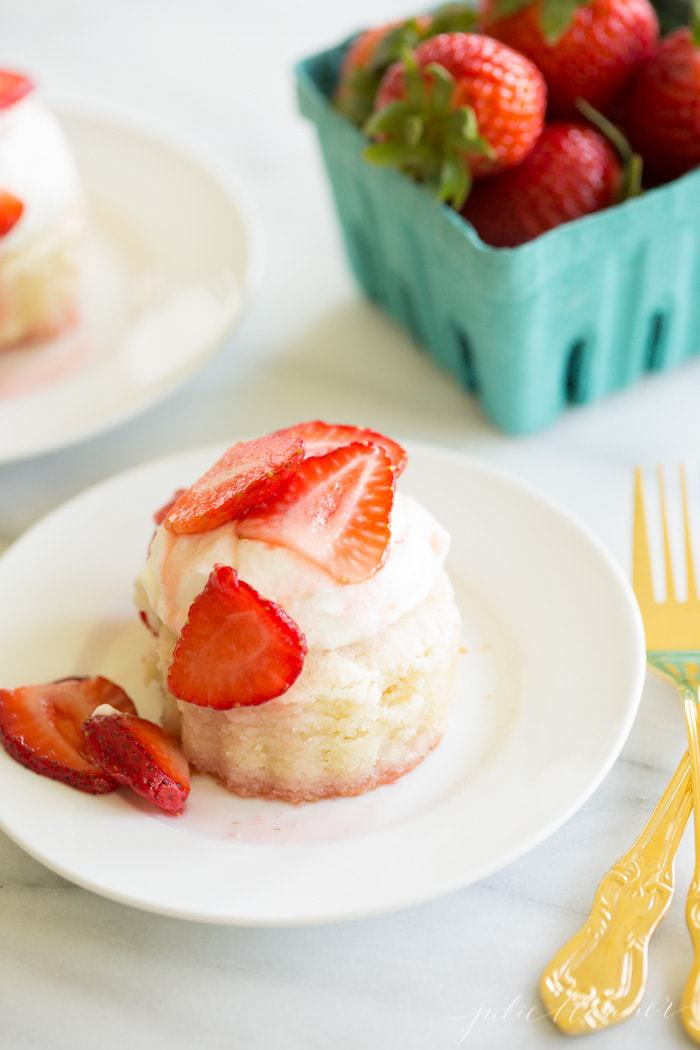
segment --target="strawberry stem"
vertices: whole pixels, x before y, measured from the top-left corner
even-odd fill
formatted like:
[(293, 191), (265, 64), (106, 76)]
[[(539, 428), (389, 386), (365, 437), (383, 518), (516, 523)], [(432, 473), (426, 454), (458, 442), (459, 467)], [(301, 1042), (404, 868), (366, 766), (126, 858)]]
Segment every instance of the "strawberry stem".
[(618, 194), (617, 204), (639, 195), (642, 191), (643, 162), (641, 156), (633, 151), (628, 140), (621, 130), (583, 98), (577, 98), (576, 107), (585, 118), (591, 124), (608, 140), (618, 153), (623, 165), (623, 176)]
[(692, 0), (691, 7), (691, 15), (690, 24), (692, 37), (696, 46), (700, 47), (700, 0)]
[(476, 115), (470, 106), (452, 107), (455, 79), (443, 66), (433, 63), (420, 70), (412, 51), (404, 54), (404, 98), (389, 104), (374, 113), (364, 124), (365, 134), (376, 140), (364, 150), (365, 159), (376, 164), (399, 167), (413, 177), (429, 186), (438, 198), (459, 210), (466, 200), (472, 186), (472, 176), (469, 161), (469, 155), (494, 155), (491, 146), (479, 133)]

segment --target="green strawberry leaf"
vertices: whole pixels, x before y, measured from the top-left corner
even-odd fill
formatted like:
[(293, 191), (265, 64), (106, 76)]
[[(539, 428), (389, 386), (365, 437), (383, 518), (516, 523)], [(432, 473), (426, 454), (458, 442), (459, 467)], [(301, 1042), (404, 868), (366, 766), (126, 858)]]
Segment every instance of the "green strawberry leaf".
[(423, 136), (424, 126), (424, 119), (418, 114), (411, 114), (404, 119), (401, 131), (401, 138), (410, 146), (417, 146), (420, 142)]
[(526, 7), (531, 6), (534, 0), (496, 0), (493, 9), (493, 19), (504, 19), (510, 17)]
[(551, 46), (555, 45), (569, 27), (577, 8), (588, 4), (592, 0), (496, 0), (493, 9), (493, 15), (495, 19), (503, 19), (513, 16), (524, 8), (539, 4), (539, 24), (547, 43)]
[(396, 141), (387, 141), (379, 143), (374, 143), (366, 147), (363, 153), (365, 159), (376, 165), (397, 167), (406, 164), (411, 165), (415, 158), (415, 148), (405, 143)]
[(694, 43), (700, 48), (700, 0), (691, 0), (691, 18), (690, 22), (691, 26), (691, 31)]
[(578, 8), (591, 2), (591, 0), (540, 0), (539, 17), (540, 27), (547, 42), (550, 46), (554, 46), (564, 34), (569, 27)]
[(450, 113), (445, 120), (445, 129), (450, 141), (456, 145), (461, 144), (468, 140), (470, 143), (478, 134), (478, 125), (474, 110), (469, 106), (462, 106)]
[(372, 114), (365, 123), (364, 130), (369, 137), (373, 137), (399, 131), (405, 119), (413, 113), (413, 109), (408, 102), (399, 100), (391, 103)]
[(356, 68), (349, 75), (336, 101), (339, 111), (354, 124), (361, 126), (372, 111), (376, 94), (379, 84), (379, 77), (365, 68)]
[(431, 63), (425, 67), (425, 71), (432, 77), (430, 100), (433, 110), (439, 112), (448, 110), (453, 93), (455, 80), (445, 67), (437, 63)]
[(426, 36), (431, 36), (451, 32), (470, 32), (477, 26), (478, 18), (474, 4), (459, 2), (454, 3), (447, 3), (436, 10), (433, 14)]
[(412, 49), (420, 42), (422, 35), (419, 25), (414, 17), (389, 31), (382, 39), (376, 49), (368, 68), (373, 72), (377, 72), (381, 76), (388, 66), (400, 59), (406, 49)]
[(441, 165), (436, 196), (442, 201), (451, 203), (456, 210), (460, 210), (467, 198), (471, 188), (472, 181), (471, 172), (458, 157), (451, 157), (447, 156)]

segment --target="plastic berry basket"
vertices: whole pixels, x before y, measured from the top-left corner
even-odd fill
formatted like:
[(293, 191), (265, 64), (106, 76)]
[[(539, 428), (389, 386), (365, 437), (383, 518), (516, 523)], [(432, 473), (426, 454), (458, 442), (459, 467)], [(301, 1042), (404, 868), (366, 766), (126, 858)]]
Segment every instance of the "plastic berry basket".
[(535, 432), (553, 423), (568, 406), (586, 404), (630, 385), (649, 372), (663, 371), (700, 351), (700, 170), (619, 206), (560, 227), (519, 248), (495, 250), (484, 244), (469, 224), (402, 173), (368, 164), (363, 158), (364, 135), (333, 108), (332, 99), (342, 59), (349, 41), (301, 61), (296, 70), (300, 111), (316, 125), (352, 271), (364, 292), (411, 332), (439, 364), (475, 394), (490, 421), (513, 435)]

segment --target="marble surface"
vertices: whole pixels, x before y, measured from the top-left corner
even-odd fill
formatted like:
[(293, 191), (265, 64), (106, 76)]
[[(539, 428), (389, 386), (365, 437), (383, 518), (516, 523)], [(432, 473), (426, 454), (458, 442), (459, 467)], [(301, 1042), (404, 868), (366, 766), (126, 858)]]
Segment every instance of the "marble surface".
[[(159, 407), (118, 430), (74, 449), (0, 469), (0, 536), (6, 543), (59, 502), (105, 476), (167, 451), (319, 415), (348, 419), (472, 452), (539, 486), (585, 520), (625, 566), (628, 560), (630, 473), (634, 463), (697, 461), (696, 393), (700, 387), (700, 363), (691, 364), (595, 407), (573, 412), (550, 432), (515, 442), (485, 424), (473, 402), (356, 292), (347, 274), (312, 132), (295, 113), (290, 66), (292, 60), (366, 22), (401, 12), (403, 4), (386, 0), (355, 0), (353, 6), (315, 0), (245, 3), (235, 0), (120, 0), (35, 0), (30, 4), (0, 0), (0, 64), (25, 67), (39, 75), (53, 100), (148, 121), (241, 173), (257, 199), (267, 251), (265, 278), (241, 328), (194, 381)], [(535, 989), (541, 966), (582, 921), (598, 878), (632, 839), (659, 795), (683, 747), (682, 721), (675, 697), (662, 683), (648, 681), (635, 727), (618, 763), (588, 804), (549, 841), (491, 879), (447, 898), (392, 916), (340, 926), (286, 931), (213, 928), (150, 916), (100, 899), (54, 876), (0, 835), (0, 1002), (4, 1046), (74, 1050), (74, 1046), (202, 1048), (356, 1048), (544, 1047), (563, 1044), (563, 1039), (543, 1016)], [(649, 988), (638, 1018), (596, 1039), (599, 1048), (687, 1046), (675, 1011), (691, 956), (682, 911), (693, 858), (687, 835), (677, 865), (678, 894), (652, 945)]]

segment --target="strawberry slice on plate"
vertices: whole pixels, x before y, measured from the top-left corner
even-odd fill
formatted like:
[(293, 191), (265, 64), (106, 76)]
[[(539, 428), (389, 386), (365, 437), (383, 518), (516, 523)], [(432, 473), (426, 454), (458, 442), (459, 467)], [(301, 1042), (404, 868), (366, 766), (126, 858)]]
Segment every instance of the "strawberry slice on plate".
[(286, 692), (301, 672), (307, 649), (305, 637), (293, 620), (275, 603), (264, 598), (239, 578), (232, 567), (217, 565), (212, 571), (206, 585), (190, 606), (187, 622), (175, 647), (168, 677), (168, 687), (176, 697), (200, 706), (222, 709), (260, 704)]
[(304, 453), (303, 440), (295, 434), (281, 432), (258, 439), (234, 445), (180, 497), (168, 513), (164, 523), (167, 530), (180, 534), (208, 532), (239, 517), (252, 507), (271, 496), (302, 460)]
[(181, 814), (190, 791), (189, 769), (187, 761), (174, 737), (154, 723), (133, 714), (125, 714), (113, 709), (100, 708), (84, 723), (84, 735), (86, 751), (91, 760), (115, 781), (130, 788), (168, 814), (175, 815)]
[(10, 690), (0, 690), (0, 738), (9, 755), (34, 772), (58, 780), (85, 792), (99, 794), (113, 791), (117, 786), (116, 781), (86, 757), (82, 728), (83, 723), (101, 704), (109, 704), (121, 712), (135, 713), (135, 707), (125, 692), (114, 683), (102, 677), (89, 678), (69, 678), (46, 684), (25, 686)]
[(14, 104), (20, 100), (32, 90), (34, 86), (31, 80), (19, 73), (4, 69), (0, 69), (0, 109), (6, 108)]
[(297, 435), (304, 440), (305, 458), (323, 455), (340, 447), (355, 443), (370, 444), (380, 446), (390, 459), (396, 476), (402, 474), (407, 462), (407, 453), (397, 442), (386, 436), (369, 428), (362, 428), (351, 425), (326, 423), (320, 420), (316, 420), (298, 424), (277, 433)]
[(389, 456), (380, 446), (355, 442), (320, 456), (305, 460), (301, 467), (290, 477), (281, 491), (263, 506), (253, 510), (236, 525), (241, 537), (265, 542), (297, 551), (322, 567), (341, 583), (357, 583), (372, 576), (384, 562), (390, 543), (390, 521), (393, 502), (395, 473)]
[(14, 227), (21, 217), (24, 210), (24, 205), (22, 201), (10, 192), (0, 189), (0, 237), (7, 235)]

